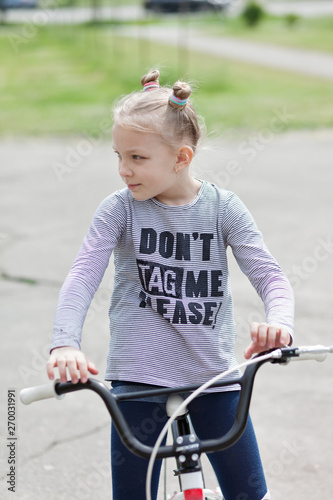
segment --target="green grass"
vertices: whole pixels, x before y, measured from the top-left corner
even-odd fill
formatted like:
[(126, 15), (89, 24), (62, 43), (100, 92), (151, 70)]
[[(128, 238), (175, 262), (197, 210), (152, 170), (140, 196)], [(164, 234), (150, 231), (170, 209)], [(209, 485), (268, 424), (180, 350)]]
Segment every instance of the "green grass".
[(247, 27), (241, 17), (232, 18), (228, 18), (220, 16), (210, 16), (197, 18), (196, 24), (211, 35), (216, 35), (233, 36), (243, 39), (247, 39), (264, 43), (275, 44), (290, 47), (328, 52), (333, 53), (333, 16), (309, 19), (303, 18), (298, 18), (294, 25), (289, 26), (285, 17), (270, 16), (266, 14), (262, 21), (256, 27)]
[[(3, 27), (0, 31), (0, 55), (1, 65), (0, 88), (0, 135), (56, 135), (92, 133), (104, 126), (103, 120), (109, 121), (111, 104), (117, 97), (140, 88), (140, 76), (155, 65), (161, 69), (161, 82), (171, 84), (180, 77), (196, 82), (198, 88), (193, 97), (198, 112), (205, 117), (209, 131), (223, 132), (227, 129), (256, 130), (269, 127), (276, 114), (287, 112), (291, 117), (284, 123), (280, 123), (280, 130), (292, 129), (333, 127), (333, 86), (331, 82), (258, 67), (174, 49), (145, 41), (116, 38), (113, 27), (76, 26), (50, 27), (38, 28), (31, 38), (22, 38), (23, 28), (19, 27)], [(22, 41), (14, 52), (11, 42), (15, 34)]]

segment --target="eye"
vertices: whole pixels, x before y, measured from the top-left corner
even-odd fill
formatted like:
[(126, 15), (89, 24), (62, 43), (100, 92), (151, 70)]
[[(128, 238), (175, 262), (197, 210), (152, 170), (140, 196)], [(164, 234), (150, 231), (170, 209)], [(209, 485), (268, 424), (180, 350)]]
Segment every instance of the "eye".
[(121, 158), (120, 152), (119, 154), (115, 149), (114, 152), (117, 156), (119, 158)]
[(137, 160), (139, 160), (146, 159), (142, 156), (133, 154), (132, 157), (132, 159)]

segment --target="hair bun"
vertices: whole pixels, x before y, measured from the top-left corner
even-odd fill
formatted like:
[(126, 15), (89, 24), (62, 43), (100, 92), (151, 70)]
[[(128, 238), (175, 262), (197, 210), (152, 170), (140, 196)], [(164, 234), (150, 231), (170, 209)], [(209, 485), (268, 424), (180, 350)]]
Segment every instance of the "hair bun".
[(189, 84), (185, 82), (181, 81), (177, 81), (173, 86), (172, 91), (169, 102), (172, 107), (177, 108), (184, 108), (187, 102), (192, 91), (192, 90)]
[(188, 83), (181, 81), (177, 81), (173, 86), (173, 92), (174, 96), (178, 98), (183, 100), (189, 98), (190, 95), (192, 91), (190, 86)]
[(158, 81), (160, 74), (158, 70), (152, 70), (152, 71), (148, 73), (142, 77), (141, 82), (142, 86), (150, 82), (158, 82)]

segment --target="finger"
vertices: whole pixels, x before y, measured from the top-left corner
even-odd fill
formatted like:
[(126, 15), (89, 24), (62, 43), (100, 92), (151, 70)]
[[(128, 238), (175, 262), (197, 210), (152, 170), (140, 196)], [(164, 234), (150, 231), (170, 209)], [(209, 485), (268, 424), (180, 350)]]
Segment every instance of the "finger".
[(49, 360), (47, 361), (46, 368), (48, 377), (50, 380), (54, 380), (54, 369), (56, 365), (56, 360), (54, 356), (50, 356)]
[(276, 346), (278, 341), (278, 334), (279, 330), (274, 326), (270, 325), (267, 330), (267, 344), (269, 349), (270, 349)]
[(65, 358), (64, 357), (60, 357), (58, 358), (57, 359), (57, 363), (55, 366), (59, 367), (58, 368), (60, 379), (61, 382), (63, 383), (67, 382), (67, 378), (66, 365), (67, 363)]
[(280, 330), (280, 337), (279, 342), (280, 340), (280, 345), (287, 346), (290, 344), (290, 335), (286, 328), (282, 327)]
[(99, 372), (94, 363), (89, 361), (88, 364), (88, 371), (96, 376)]
[(260, 323), (258, 329), (258, 340), (257, 342), (261, 348), (265, 347), (267, 343), (267, 324), (265, 323)]
[(245, 359), (250, 359), (254, 353), (258, 352), (258, 345), (255, 343), (251, 342), (251, 343), (244, 352), (244, 355)]
[(258, 337), (259, 323), (255, 322), (252, 322), (250, 326), (250, 330), (251, 338), (253, 342), (258, 342)]
[(271, 347), (288, 346), (290, 342), (290, 335), (286, 327), (278, 325), (269, 325), (269, 331), (271, 327), (276, 329), (275, 344)]
[(244, 358), (246, 359), (250, 359), (252, 355), (251, 353), (250, 346), (248, 346), (244, 352)]
[(77, 357), (77, 365), (80, 372), (80, 381), (83, 383), (87, 382), (88, 376), (88, 362), (85, 356), (82, 355)]
[(79, 376), (77, 368), (77, 360), (75, 357), (71, 357), (66, 359), (66, 362), (69, 373), (72, 383), (76, 384), (79, 380)]

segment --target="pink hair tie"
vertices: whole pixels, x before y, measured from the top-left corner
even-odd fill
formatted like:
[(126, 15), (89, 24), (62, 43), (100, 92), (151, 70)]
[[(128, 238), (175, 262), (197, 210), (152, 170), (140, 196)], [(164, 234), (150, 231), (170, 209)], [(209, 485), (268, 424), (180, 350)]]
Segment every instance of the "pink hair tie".
[(143, 89), (144, 91), (148, 91), (156, 89), (160, 88), (159, 87), (159, 82), (157, 79), (156, 81), (152, 81), (148, 82), (143, 85)]

